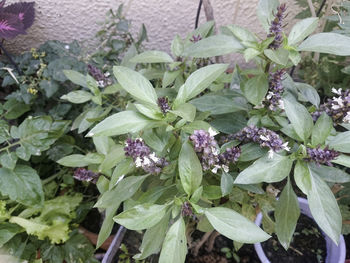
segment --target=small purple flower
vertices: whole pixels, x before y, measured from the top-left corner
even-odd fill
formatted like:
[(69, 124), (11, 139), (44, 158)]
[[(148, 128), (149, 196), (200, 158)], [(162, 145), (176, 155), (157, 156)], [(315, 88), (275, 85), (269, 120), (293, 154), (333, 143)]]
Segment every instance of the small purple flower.
[(268, 93), (264, 101), (263, 100), (263, 104), (267, 106), (269, 109), (274, 111), (278, 109), (284, 109), (282, 98), (282, 95), (284, 91), (284, 89), (282, 85), (282, 80), (284, 73), (285, 75), (285, 70), (283, 69), (270, 74), (269, 88)]
[(334, 150), (330, 150), (327, 145), (324, 149), (319, 148), (321, 147), (319, 146), (315, 148), (307, 148), (307, 151), (308, 157), (306, 160), (310, 161), (314, 161), (317, 165), (324, 164), (329, 166), (333, 166), (334, 165), (330, 162), (333, 160), (337, 157), (338, 157), (340, 153)]
[(160, 97), (162, 98), (158, 98), (158, 105), (161, 110), (163, 114), (166, 114), (170, 109), (168, 98), (164, 97)]
[(191, 218), (195, 219), (195, 215), (194, 214), (190, 203), (188, 202), (184, 202), (181, 208), (181, 213), (183, 217), (187, 216), (188, 217), (193, 217)]
[(274, 38), (273, 42), (269, 45), (269, 48), (274, 49), (278, 49), (281, 45), (283, 41), (283, 36), (282, 32), (283, 30), (283, 26), (282, 24), (285, 17), (284, 12), (285, 14), (286, 8), (286, 4), (284, 3), (277, 8), (277, 12), (274, 19), (271, 23), (269, 31), (270, 31), (268, 37), (274, 37)]
[(74, 173), (73, 177), (78, 180), (80, 181), (84, 181), (89, 182), (96, 183), (99, 176), (99, 174), (95, 173), (90, 170), (88, 170), (84, 168), (77, 168)]
[(202, 38), (199, 34), (197, 36), (195, 35), (194, 34), (190, 40), (191, 42), (195, 43), (203, 39)]
[(94, 66), (90, 64), (88, 64), (88, 72), (90, 76), (91, 76), (98, 82), (99, 86), (103, 88), (112, 84), (112, 82), (108, 77), (108, 72), (105, 76), (101, 70)]
[(220, 164), (228, 166), (230, 163), (234, 163), (237, 162), (239, 157), (240, 157), (241, 153), (241, 149), (238, 147), (230, 147), (232, 148), (227, 148), (226, 151), (220, 154), (219, 155)]
[(165, 159), (166, 158), (161, 158), (157, 157), (155, 153), (150, 151), (150, 149), (140, 138), (133, 140), (129, 137), (126, 142), (126, 145), (124, 149), (126, 157), (127, 156), (132, 157), (136, 167), (140, 167), (146, 172), (153, 174), (158, 174), (161, 172), (162, 168), (169, 164), (168, 163)]
[(340, 89), (337, 90), (333, 87), (332, 92), (337, 95), (332, 98), (333, 99), (328, 99), (326, 103), (322, 104), (318, 110), (316, 112), (312, 113), (312, 117), (314, 121), (318, 121), (317, 120), (321, 115), (324, 112), (332, 118), (335, 123), (342, 123), (340, 122), (350, 123), (350, 90), (346, 90), (344, 91)]

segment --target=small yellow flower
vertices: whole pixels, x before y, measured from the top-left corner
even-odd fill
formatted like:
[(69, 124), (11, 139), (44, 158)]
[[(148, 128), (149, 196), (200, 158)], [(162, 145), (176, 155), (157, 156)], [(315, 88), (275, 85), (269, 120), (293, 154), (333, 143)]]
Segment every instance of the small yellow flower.
[(36, 95), (38, 91), (37, 89), (33, 88), (29, 88), (28, 87), (27, 92), (33, 95)]

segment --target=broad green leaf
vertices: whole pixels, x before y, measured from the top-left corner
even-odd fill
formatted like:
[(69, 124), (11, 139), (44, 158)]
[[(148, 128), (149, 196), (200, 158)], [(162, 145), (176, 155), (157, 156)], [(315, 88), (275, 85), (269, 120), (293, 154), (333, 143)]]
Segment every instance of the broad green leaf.
[[(309, 101), (310, 102), (318, 108), (320, 103), (320, 97), (316, 89), (310, 85), (305, 83), (300, 83), (296, 82), (294, 83), (296, 87), (300, 92), (301, 97), (302, 95), (302, 99), (305, 99), (305, 101)], [(300, 96), (299, 95), (299, 100), (301, 100)]]
[(296, 101), (292, 95), (288, 94), (283, 98), (285, 109), (286, 114), (298, 136), (304, 140), (305, 143), (311, 134), (313, 127), (313, 121), (311, 116), (306, 108), (301, 104)]
[(39, 177), (36, 171), (29, 166), (21, 165), (17, 165), (14, 170), (10, 170), (6, 168), (0, 168), (0, 191), (3, 196), (8, 196), (11, 200), (16, 201), (23, 204), (27, 206), (42, 205), (44, 199), (44, 195), (41, 182)]
[(137, 72), (125, 67), (119, 66), (114, 66), (113, 71), (116, 78), (122, 87), (129, 93), (134, 97), (141, 102), (145, 102), (157, 106), (157, 96), (155, 91), (151, 83), (144, 76)]
[(233, 178), (230, 174), (223, 171), (221, 176), (221, 180), (220, 184), (222, 195), (223, 196), (230, 194), (232, 191), (234, 183), (234, 179)]
[(184, 263), (186, 258), (187, 250), (186, 227), (185, 223), (182, 217), (180, 217), (169, 229), (165, 237), (159, 259), (159, 263)]
[(231, 31), (234, 36), (242, 42), (257, 42), (258, 40), (256, 36), (248, 30), (244, 28), (237, 25), (229, 25), (224, 27)]
[(143, 182), (148, 176), (149, 175), (146, 175), (142, 176), (130, 176), (123, 179), (119, 182), (117, 184), (115, 187), (109, 190), (102, 195), (95, 205), (95, 207), (103, 208), (107, 208), (111, 206), (115, 203), (120, 203), (132, 197), (140, 187)]
[(177, 70), (175, 71), (166, 71), (162, 79), (162, 87), (163, 89), (172, 84), (176, 79), (182, 72), (181, 70)]
[(110, 235), (112, 231), (114, 223), (113, 218), (117, 211), (121, 203), (121, 202), (116, 201), (110, 206), (106, 208), (105, 215), (102, 225), (99, 232), (97, 241), (96, 248), (99, 248), (106, 240)]
[(313, 170), (310, 170), (311, 178), (311, 189), (308, 194), (308, 200), (310, 209), (315, 221), (324, 232), (337, 244), (338, 244), (342, 226), (342, 219), (338, 205), (333, 193), (327, 184), (315, 174)]
[(215, 115), (235, 112), (240, 111), (245, 111), (248, 109), (247, 105), (246, 105), (239, 101), (235, 101), (232, 99), (223, 96), (215, 95), (205, 95), (198, 98), (194, 99), (189, 102), (194, 105), (198, 110), (203, 112), (208, 111), (213, 115)]
[(211, 36), (203, 39), (185, 48), (183, 55), (192, 57), (197, 58), (207, 58), (217, 56), (225, 55), (230, 53), (237, 52), (243, 50), (243, 47), (236, 38), (230, 36), (222, 35)]
[(171, 44), (171, 51), (172, 55), (176, 57), (180, 57), (182, 54), (184, 50), (184, 46), (183, 41), (179, 35), (176, 35)]
[(103, 157), (102, 156), (98, 154), (93, 154), (91, 153), (86, 155), (76, 154), (66, 156), (57, 161), (58, 164), (68, 167), (83, 167), (87, 166), (91, 164), (99, 164), (103, 161)]
[(301, 60), (301, 56), (299, 52), (293, 49), (289, 50), (289, 58), (296, 67), (300, 62)]
[(213, 64), (215, 65), (210, 65), (199, 69), (194, 72), (189, 76), (184, 85), (180, 87), (178, 94), (174, 103), (176, 106), (181, 104), (196, 96), (205, 90), (213, 82), (222, 74), (225, 72), (228, 66), (227, 64)]
[(189, 122), (193, 122), (194, 119), (196, 114), (196, 107), (191, 104), (187, 103), (185, 103), (176, 107), (174, 110), (170, 111), (170, 112), (175, 114), (176, 115), (181, 117), (185, 120)]
[(165, 215), (167, 210), (168, 205), (161, 205), (153, 204), (145, 203), (147, 204), (138, 205), (134, 207), (119, 214), (112, 219), (120, 225), (122, 225), (128, 229), (135, 230), (141, 230), (150, 228), (157, 224)]
[(64, 75), (72, 82), (77, 85), (81, 86), (82, 87), (87, 87), (86, 76), (82, 74), (81, 73), (74, 70), (63, 70)]
[(316, 175), (318, 176), (325, 181), (335, 183), (345, 183), (350, 182), (350, 175), (344, 171), (340, 169), (323, 165), (319, 165), (311, 163), (308, 166), (308, 167), (311, 173)]
[(15, 152), (8, 152), (10, 153), (4, 152), (0, 157), (0, 163), (2, 167), (12, 170), (15, 168), (18, 158)]
[(109, 190), (113, 188), (121, 177), (126, 175), (131, 171), (132, 171), (134, 167), (134, 163), (132, 159), (131, 158), (127, 158), (125, 159), (119, 163), (117, 165), (112, 174), (109, 187)]
[(315, 146), (324, 144), (324, 143), (326, 139), (330, 134), (330, 133), (333, 128), (333, 122), (331, 118), (324, 112), (318, 119), (315, 124), (312, 131), (312, 138), (311, 136), (312, 145), (314, 145)]
[(256, 161), (250, 166), (245, 169), (239, 174), (234, 183), (237, 184), (254, 184), (264, 182), (270, 183), (274, 182), (278, 182), (282, 180), (289, 175), (292, 165), (293, 161), (287, 156), (282, 156), (278, 154), (274, 153), (272, 159), (267, 155), (261, 158)]
[(162, 51), (146, 51), (137, 55), (131, 59), (129, 61), (133, 63), (169, 63), (173, 62), (173, 59), (166, 53)]
[(267, 150), (261, 147), (257, 144), (253, 143), (249, 143), (241, 146), (241, 154), (239, 158), (239, 161), (245, 162), (255, 160), (263, 156), (267, 153)]
[(9, 223), (7, 222), (1, 222), (0, 225), (0, 248), (18, 233), (22, 230), (21, 229), (18, 225)]
[(163, 119), (163, 114), (161, 113), (159, 108), (155, 108), (152, 104), (152, 106), (135, 103), (134, 105), (139, 112), (145, 116), (151, 119), (155, 120), (159, 120)]
[(179, 160), (178, 162), (179, 172), (181, 183), (186, 193), (190, 195), (200, 186), (202, 179), (202, 167), (198, 158), (192, 146), (186, 141), (182, 146), (179, 156)]
[(248, 48), (244, 50), (244, 57), (246, 62), (248, 62), (252, 59), (261, 54), (261, 51), (258, 50), (254, 48)]
[(93, 142), (98, 153), (100, 153), (106, 155), (108, 154), (110, 148), (114, 147), (115, 145), (114, 141), (110, 138), (106, 136), (100, 136), (98, 137), (93, 137)]
[(3, 105), (5, 112), (4, 117), (8, 120), (16, 119), (22, 115), (27, 112), (31, 109), (30, 105), (25, 104), (20, 102), (15, 99), (10, 99), (6, 101), (7, 102)]
[(282, 48), (280, 48), (276, 50), (268, 49), (264, 50), (264, 53), (269, 59), (277, 64), (279, 64), (285, 66), (287, 65), (289, 56), (289, 52), (286, 50)]
[(350, 156), (342, 154), (341, 154), (335, 159), (331, 161), (334, 163), (339, 164), (344, 166), (350, 168)]
[(89, 92), (81, 90), (78, 90), (70, 92), (68, 94), (61, 96), (61, 99), (66, 100), (72, 103), (79, 104), (84, 103), (91, 100), (93, 97), (93, 95)]
[(307, 195), (311, 189), (311, 180), (309, 171), (307, 166), (305, 162), (299, 161), (297, 161), (297, 162), (294, 169), (294, 179), (296, 183), (296, 184), (303, 193)]
[(279, 5), (279, 1), (277, 0), (260, 0), (258, 4), (257, 13), (259, 20), (266, 32), (269, 32), (269, 29), (270, 25), (274, 18), (274, 13), (276, 12), (277, 8)]
[(243, 243), (247, 243), (251, 244), (253, 243), (262, 242), (270, 238), (270, 236), (252, 222), (240, 214), (231, 209), (222, 207), (211, 208), (205, 209), (205, 215), (209, 221), (212, 226), (221, 234), (232, 240), (234, 240)]
[(307, 51), (325, 53), (342, 56), (350, 56), (350, 50), (349, 48), (350, 44), (350, 37), (343, 35), (335, 33), (328, 32), (326, 33), (319, 33), (311, 36), (301, 43), (298, 48), (299, 51)]
[(163, 217), (161, 221), (151, 228), (147, 229), (143, 236), (142, 243), (139, 249), (141, 253), (134, 256), (133, 258), (136, 259), (141, 260), (146, 258), (153, 254), (158, 253), (164, 240), (169, 223), (169, 215), (167, 215)]
[(128, 133), (134, 133), (146, 128), (152, 128), (150, 127), (160, 126), (161, 122), (151, 120), (145, 117), (139, 113), (132, 111), (123, 111), (108, 117), (104, 120), (98, 124), (86, 135), (90, 137), (95, 136), (114, 136), (123, 134)]
[(328, 143), (329, 147), (335, 150), (345, 153), (350, 153), (350, 131), (346, 131), (348, 132), (342, 132), (338, 134), (334, 137), (330, 139)]
[(287, 250), (292, 239), (296, 226), (300, 214), (300, 210), (297, 197), (293, 190), (292, 185), (291, 187), (289, 176), (288, 181), (281, 194), (277, 202), (276, 209), (274, 214), (276, 222), (276, 232), (278, 239), (283, 247)]
[(99, 168), (99, 171), (107, 171), (115, 166), (124, 159), (126, 158), (125, 155), (124, 146), (120, 145), (115, 145), (111, 150), (105, 157)]
[(251, 103), (255, 105), (259, 105), (265, 96), (268, 90), (268, 80), (265, 74), (260, 74), (262, 75), (255, 76), (251, 78), (246, 82), (244, 84), (242, 87), (242, 90), (246, 99)]
[(313, 32), (314, 32), (318, 25), (318, 23), (319, 19), (315, 17), (310, 17), (297, 22), (293, 27), (290, 32), (288, 38), (288, 45), (292, 46), (302, 41)]

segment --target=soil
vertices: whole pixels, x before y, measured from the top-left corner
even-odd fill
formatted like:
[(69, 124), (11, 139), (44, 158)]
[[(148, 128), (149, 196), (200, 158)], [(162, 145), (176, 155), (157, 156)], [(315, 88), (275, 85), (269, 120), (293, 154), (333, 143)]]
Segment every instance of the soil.
[(325, 262), (326, 254), (326, 243), (321, 233), (321, 231), (313, 220), (302, 214), (299, 219), (293, 239), (290, 245), (290, 247), (287, 251), (280, 245), (276, 236), (275, 235), (267, 241), (262, 243), (263, 250), (264, 250), (266, 255), (272, 263), (280, 263), (282, 258), (284, 263), (310, 263)]

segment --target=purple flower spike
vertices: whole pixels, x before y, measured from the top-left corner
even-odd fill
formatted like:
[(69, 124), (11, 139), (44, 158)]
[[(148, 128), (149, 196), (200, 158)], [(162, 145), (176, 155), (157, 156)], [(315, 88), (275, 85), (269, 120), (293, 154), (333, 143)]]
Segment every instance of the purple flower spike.
[(154, 152), (151, 152), (150, 148), (141, 140), (143, 139), (137, 139), (133, 140), (129, 138), (128, 138), (126, 142), (126, 146), (124, 149), (126, 157), (127, 156), (132, 157), (136, 167), (140, 167), (145, 171), (152, 174), (158, 174), (161, 172), (162, 168), (169, 164), (168, 163), (165, 159), (166, 158), (160, 158), (156, 156)]
[(90, 64), (88, 64), (88, 71), (89, 75), (93, 77), (98, 83), (98, 85), (102, 88), (103, 88), (112, 84), (112, 81), (108, 78), (107, 73), (105, 76), (101, 70), (94, 66)]
[(268, 37), (274, 37), (274, 41), (269, 45), (269, 48), (274, 49), (278, 49), (281, 45), (283, 41), (283, 36), (282, 32), (283, 30), (283, 26), (282, 24), (285, 17), (284, 12), (285, 14), (286, 8), (286, 3), (282, 4), (277, 8), (277, 12), (275, 15), (275, 19), (271, 22), (270, 29), (269, 28), (270, 34), (269, 33)]
[(283, 69), (270, 74), (269, 89), (266, 97), (262, 104), (266, 105), (270, 110), (276, 111), (278, 109), (284, 109), (284, 107), (282, 99), (282, 95), (284, 91), (284, 89), (282, 85), (282, 78), (286, 71)]
[(324, 149), (319, 148), (321, 147), (319, 145), (318, 147), (313, 149), (311, 148), (307, 148), (307, 152), (308, 156), (307, 160), (310, 161), (314, 161), (317, 165), (324, 164), (329, 166), (333, 166), (334, 165), (330, 162), (333, 160), (337, 157), (338, 157), (340, 153), (334, 150), (329, 150), (327, 145)]
[(163, 114), (166, 114), (170, 109), (168, 98), (164, 97), (160, 97), (162, 98), (158, 98), (158, 105), (161, 110)]
[(99, 176), (100, 175), (84, 168), (79, 168), (75, 170), (73, 177), (78, 180), (81, 181), (91, 182), (96, 183)]

